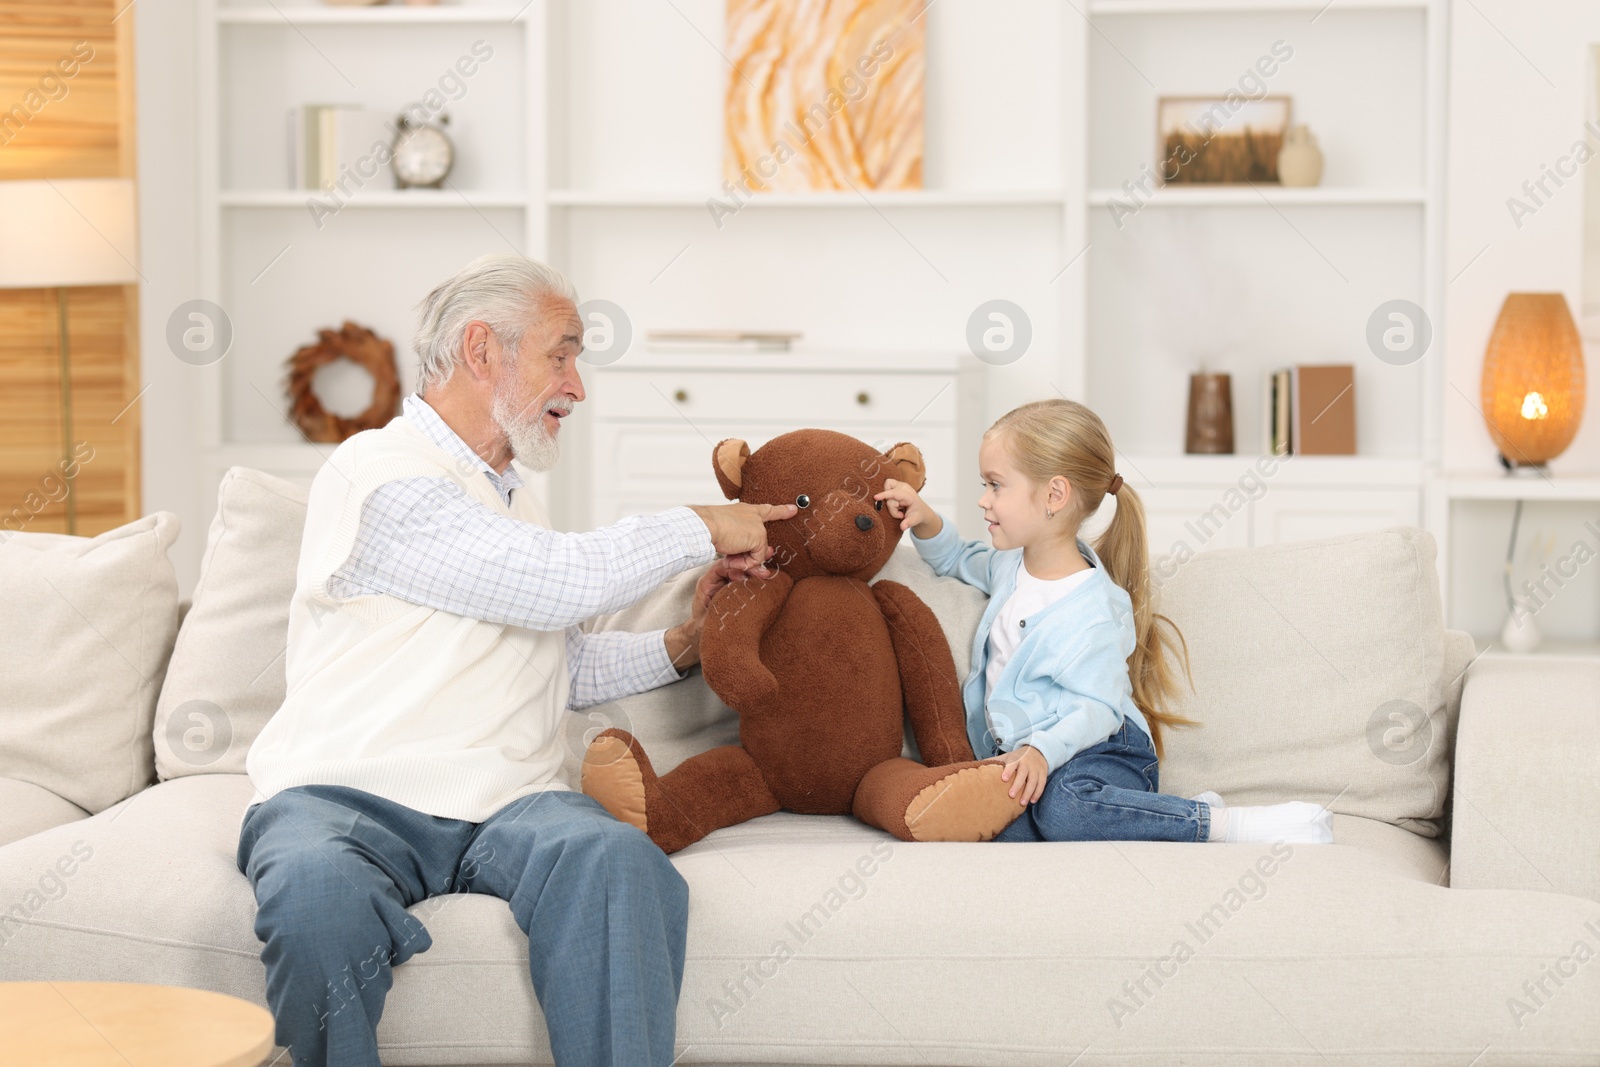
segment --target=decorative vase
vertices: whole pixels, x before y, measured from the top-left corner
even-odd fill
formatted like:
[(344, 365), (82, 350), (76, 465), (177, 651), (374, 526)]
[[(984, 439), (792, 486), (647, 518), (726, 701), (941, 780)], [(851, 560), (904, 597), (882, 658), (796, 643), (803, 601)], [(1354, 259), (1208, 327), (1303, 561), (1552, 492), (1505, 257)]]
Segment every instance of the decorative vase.
[(1191, 375), (1187, 419), (1185, 452), (1191, 454), (1232, 454), (1234, 450), (1234, 434), (1230, 375), (1221, 373), (1198, 373)]
[(1542, 633), (1530, 612), (1518, 612), (1513, 610), (1508, 616), (1501, 632), (1501, 644), (1510, 652), (1517, 654), (1527, 654), (1537, 649), (1542, 642)]
[(1318, 185), (1323, 171), (1324, 158), (1315, 138), (1307, 125), (1294, 125), (1286, 134), (1278, 156), (1278, 169), (1280, 184), (1291, 187), (1309, 187)]

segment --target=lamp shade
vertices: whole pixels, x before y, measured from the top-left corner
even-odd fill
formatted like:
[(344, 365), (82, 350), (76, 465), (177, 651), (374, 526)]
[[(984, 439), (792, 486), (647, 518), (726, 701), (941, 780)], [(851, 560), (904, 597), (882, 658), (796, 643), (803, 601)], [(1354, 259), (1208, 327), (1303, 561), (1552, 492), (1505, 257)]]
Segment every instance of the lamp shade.
[(1585, 403), (1585, 372), (1582, 344), (1570, 310), (1562, 293), (1511, 293), (1504, 302), (1487, 346), (1481, 381), (1481, 400), (1489, 434), (1507, 463), (1514, 466), (1539, 466), (1559, 455), (1571, 443), (1579, 427)]
[(0, 181), (0, 289), (127, 284), (138, 281), (134, 185), (129, 179), (53, 179), (49, 180)]

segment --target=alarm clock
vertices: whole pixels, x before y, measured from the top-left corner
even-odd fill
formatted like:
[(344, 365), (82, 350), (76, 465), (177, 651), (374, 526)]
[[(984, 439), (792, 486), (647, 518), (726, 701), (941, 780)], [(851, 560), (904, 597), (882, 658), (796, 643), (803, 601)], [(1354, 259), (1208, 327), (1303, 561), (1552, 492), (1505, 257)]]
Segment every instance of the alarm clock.
[(414, 123), (403, 113), (398, 119), (399, 132), (391, 147), (392, 156), (391, 164), (398, 188), (439, 188), (450, 171), (454, 160), (454, 146), (440, 126), (449, 122), (448, 115), (440, 115), (439, 126), (432, 123)]

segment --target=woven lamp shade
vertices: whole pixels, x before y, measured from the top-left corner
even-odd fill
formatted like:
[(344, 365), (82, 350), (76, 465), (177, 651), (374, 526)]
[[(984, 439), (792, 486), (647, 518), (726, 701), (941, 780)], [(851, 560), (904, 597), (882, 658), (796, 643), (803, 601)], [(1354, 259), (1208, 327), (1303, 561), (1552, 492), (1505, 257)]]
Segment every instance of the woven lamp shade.
[(1585, 372), (1582, 344), (1574, 321), (1562, 293), (1512, 293), (1506, 298), (1488, 343), (1481, 379), (1481, 400), (1489, 433), (1501, 455), (1513, 466), (1543, 465), (1566, 449), (1578, 430), (1585, 404)]

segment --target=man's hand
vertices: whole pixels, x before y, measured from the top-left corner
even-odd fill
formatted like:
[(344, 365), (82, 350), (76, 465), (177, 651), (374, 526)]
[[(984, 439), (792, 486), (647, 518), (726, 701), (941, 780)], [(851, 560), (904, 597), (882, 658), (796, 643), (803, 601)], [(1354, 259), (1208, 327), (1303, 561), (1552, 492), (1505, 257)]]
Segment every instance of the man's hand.
[(793, 518), (799, 510), (795, 504), (748, 504), (740, 502), (726, 505), (688, 505), (706, 524), (715, 548), (719, 555), (734, 557), (744, 556), (748, 561), (747, 567), (756, 569), (758, 576), (764, 576), (762, 564), (770, 556), (765, 523)]
[(1006, 764), (1001, 776), (1003, 781), (1011, 781), (1015, 775), (1016, 783), (1007, 794), (1024, 806), (1037, 800), (1042, 794), (1049, 775), (1048, 763), (1042, 753), (1031, 746), (1025, 745), (1001, 755)]
[[(721, 588), (736, 580), (744, 580), (752, 576), (768, 577), (772, 573), (764, 568), (754, 568), (746, 555), (739, 557), (725, 557), (716, 561), (698, 580), (691, 605), (691, 615), (688, 620), (668, 630), (664, 639), (668, 653), (675, 668), (681, 672), (699, 661), (700, 642), (711, 600)], [(769, 557), (773, 549), (768, 548)]]
[(891, 517), (900, 520), (900, 530), (911, 529), (914, 536), (924, 540), (934, 537), (943, 529), (942, 520), (909, 484), (892, 478), (886, 479), (884, 490), (874, 495), (874, 500), (886, 500)]

